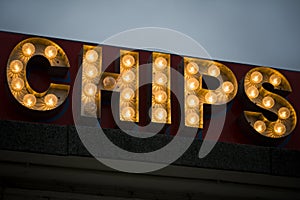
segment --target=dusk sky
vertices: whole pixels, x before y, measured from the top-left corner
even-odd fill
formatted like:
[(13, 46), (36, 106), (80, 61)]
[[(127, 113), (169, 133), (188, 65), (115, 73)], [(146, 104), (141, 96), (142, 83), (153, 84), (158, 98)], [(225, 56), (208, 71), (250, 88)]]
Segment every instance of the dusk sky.
[[(29, 0), (0, 0), (0, 30), (61, 38), (100, 43), (106, 39), (120, 32), (135, 28), (150, 27), (158, 27), (176, 30), (192, 38), (202, 45), (213, 59), (253, 64), (300, 71), (300, 1), (294, 0), (189, 0), (182, 1), (140, 0), (66, 0), (62, 1), (56, 0), (49, 1)], [(188, 55), (183, 48), (182, 54)]]

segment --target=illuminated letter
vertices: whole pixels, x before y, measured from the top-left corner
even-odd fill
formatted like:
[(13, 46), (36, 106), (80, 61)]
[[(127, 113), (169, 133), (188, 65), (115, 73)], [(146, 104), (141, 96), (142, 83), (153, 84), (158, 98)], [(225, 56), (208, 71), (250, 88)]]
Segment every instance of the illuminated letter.
[(121, 92), (120, 97), (120, 119), (123, 121), (128, 121), (139, 122), (139, 97), (138, 99), (139, 93), (139, 55), (137, 52), (133, 52), (121, 50), (120, 53), (120, 72), (121, 72), (120, 76), (120, 80), (118, 84)]
[(279, 95), (266, 90), (263, 86), (264, 83), (272, 84), (275, 90), (278, 90), (288, 92), (292, 92), (291, 87), (287, 79), (279, 72), (273, 69), (264, 67), (260, 67), (250, 70), (246, 75), (244, 81), (244, 90), (248, 98), (257, 106), (261, 108), (269, 111), (277, 115), (278, 119), (275, 121), (270, 121), (260, 112), (243, 111), (247, 122), (253, 127), (255, 131), (264, 136), (274, 138), (280, 138), (286, 136), (291, 133), (294, 129), (296, 125), (296, 113), (293, 107), (286, 99)]
[(162, 123), (166, 123), (170, 124), (171, 122), (170, 88), (170, 54), (154, 53), (152, 55), (152, 122)]
[[(191, 127), (199, 128), (203, 128), (203, 104), (207, 104), (218, 105), (225, 104), (229, 102), (236, 96), (237, 90), (237, 81), (235, 76), (229, 68), (222, 64), (217, 62), (199, 59), (188, 58), (184, 57), (184, 70), (185, 84), (184, 88), (185, 98), (185, 125)], [(214, 90), (210, 90), (202, 88), (202, 75), (210, 76), (215, 78), (220, 82), (219, 86)]]
[(139, 104), (138, 99), (138, 86), (139, 72), (138, 74), (139, 60), (138, 53), (122, 50), (120, 52), (120, 70), (121, 74), (112, 73), (106, 72), (102, 72), (102, 51), (101, 47), (96, 47), (84, 45), (83, 49), (82, 78), (82, 88), (81, 103), (82, 101), (81, 115), (86, 116), (96, 116), (100, 117), (99, 111), (101, 107), (100, 108), (101, 97), (100, 90), (105, 90), (109, 91), (120, 92), (120, 100), (119, 104), (120, 116), (120, 120), (125, 121), (129, 121), (138, 122), (139, 118), (138, 108)]
[[(7, 69), (7, 79), (10, 91), (18, 102), (29, 109), (41, 111), (52, 110), (56, 108), (62, 104), (66, 99), (69, 93), (70, 86), (68, 85), (51, 83), (49, 88), (43, 92), (38, 92), (33, 89), (32, 88), (27, 80), (26, 73), (26, 69), (28, 62), (36, 56), (39, 56), (48, 60), (51, 66), (52, 67), (57, 69), (63, 67), (69, 68), (70, 66), (68, 59), (64, 51), (55, 43), (49, 40), (41, 38), (29, 38), (19, 43), (13, 50), (8, 60)], [(57, 66), (58, 63), (61, 66)]]

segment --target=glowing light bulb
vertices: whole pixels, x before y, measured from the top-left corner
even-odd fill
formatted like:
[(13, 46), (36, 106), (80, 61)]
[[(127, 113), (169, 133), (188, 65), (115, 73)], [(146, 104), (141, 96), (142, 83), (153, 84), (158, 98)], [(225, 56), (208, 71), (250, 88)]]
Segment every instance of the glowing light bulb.
[(98, 57), (98, 53), (94, 50), (88, 50), (86, 53), (85, 57), (86, 59), (89, 63), (93, 63), (93, 62), (97, 61)]
[(265, 108), (272, 108), (274, 106), (275, 102), (273, 98), (269, 96), (265, 97), (264, 97), (262, 101), (262, 105), (263, 104)]
[(269, 79), (270, 83), (274, 86), (276, 86), (280, 85), (281, 81), (281, 77), (275, 74), (271, 75)]
[(46, 56), (48, 59), (52, 59), (56, 57), (57, 55), (57, 48), (53, 46), (48, 46), (46, 47), (44, 52)]
[(167, 99), (167, 93), (165, 91), (159, 90), (161, 91), (157, 91), (154, 95), (154, 98), (157, 103), (165, 103)]
[(286, 119), (290, 117), (290, 110), (286, 107), (281, 107), (278, 111), (278, 115), (280, 119)]
[(26, 55), (27, 57), (32, 56), (35, 52), (35, 46), (31, 43), (25, 43), (22, 47), (22, 51), (25, 57)]
[(97, 91), (97, 86), (95, 84), (91, 83), (87, 83), (84, 87), (84, 92), (87, 96), (92, 97), (94, 97)]
[(263, 76), (260, 72), (256, 71), (255, 71), (251, 73), (250, 78), (251, 76), (251, 81), (254, 83), (259, 83), (263, 80)]
[(14, 73), (18, 73), (22, 71), (23, 67), (23, 63), (19, 60), (13, 60), (10, 64), (10, 70)]
[(154, 62), (155, 65), (154, 65), (157, 70), (162, 70), (166, 68), (168, 63), (167, 60), (163, 57), (157, 57)]
[(158, 121), (165, 122), (167, 117), (167, 111), (163, 108), (158, 108), (154, 109), (154, 118)]
[(275, 123), (274, 128), (274, 130), (275, 134), (280, 136), (284, 134), (285, 134), (286, 130), (286, 126), (283, 124), (279, 122), (280, 123)]
[(154, 81), (156, 84), (163, 86), (167, 83), (167, 76), (164, 74), (160, 72), (159, 72), (155, 74)]
[(21, 91), (22, 90), (24, 86), (24, 82), (23, 79), (19, 78), (14, 78), (11, 82), (11, 86), (13, 90), (17, 91)]
[(93, 65), (89, 65), (85, 67), (84, 68), (84, 72), (86, 76), (90, 79), (92, 79), (96, 77), (98, 73), (98, 69)]
[(199, 66), (194, 62), (189, 62), (187, 65), (187, 72), (192, 75), (193, 75), (197, 74), (199, 70)]
[(124, 107), (121, 112), (122, 117), (126, 120), (132, 120), (135, 114), (135, 112), (133, 108), (131, 107)]
[(265, 132), (266, 128), (266, 126), (265, 122), (261, 121), (262, 120), (257, 120), (254, 124), (254, 128), (257, 132), (261, 133)]
[(110, 76), (106, 76), (103, 80), (103, 87), (106, 89), (113, 89), (115, 87), (116, 83), (116, 81), (114, 77)]
[(189, 125), (198, 125), (199, 123), (199, 115), (195, 113), (190, 113), (186, 116), (186, 120)]
[(124, 88), (126, 89), (123, 89), (121, 93), (121, 97), (123, 100), (130, 101), (132, 98), (133, 100), (134, 94), (134, 93), (133, 89), (129, 88)]
[(208, 68), (208, 73), (211, 77), (212, 76), (216, 77), (220, 75), (220, 71), (219, 67), (215, 66), (217, 65), (213, 65)]
[(122, 76), (122, 80), (126, 83), (130, 83), (134, 81), (135, 80), (135, 76), (134, 72), (130, 71), (126, 71)]
[(95, 114), (96, 110), (97, 112), (97, 107), (95, 103), (93, 102), (89, 102), (85, 104), (84, 107), (84, 111), (87, 113), (91, 114)]
[(23, 98), (23, 102), (25, 106), (31, 108), (29, 107), (33, 107), (36, 103), (36, 97), (32, 94), (26, 94)]
[(216, 94), (212, 92), (208, 92), (205, 96), (205, 99), (207, 103), (212, 104), (216, 102), (217, 100), (217, 95)]
[(44, 99), (44, 104), (45, 102), (46, 106), (51, 107), (55, 107), (57, 105), (58, 99), (56, 95), (52, 94), (47, 94)]
[(259, 94), (259, 93), (258, 89), (254, 86), (250, 86), (246, 91), (247, 94), (249, 98), (256, 98)]
[(199, 106), (199, 98), (195, 95), (188, 95), (187, 98), (187, 105), (192, 108), (200, 107)]
[(234, 86), (231, 82), (227, 81), (225, 81), (222, 85), (222, 89), (224, 92), (224, 93), (228, 94), (233, 92), (234, 88)]
[(128, 54), (126, 56), (125, 54), (122, 58), (122, 62), (124, 66), (128, 68), (132, 67), (135, 63), (135, 59), (132, 55)]
[(191, 78), (187, 80), (187, 85), (188, 89), (193, 91), (197, 89), (198, 89), (199, 85), (199, 81), (195, 78)]

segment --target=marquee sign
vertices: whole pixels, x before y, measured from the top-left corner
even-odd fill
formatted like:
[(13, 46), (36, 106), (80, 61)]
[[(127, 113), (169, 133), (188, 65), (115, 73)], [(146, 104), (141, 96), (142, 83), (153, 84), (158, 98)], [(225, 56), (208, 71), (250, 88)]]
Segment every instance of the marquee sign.
[[(81, 91), (74, 91), (81, 94), (81, 104), (80, 113), (82, 117), (95, 117), (99, 118), (103, 127), (116, 128), (114, 120), (119, 120), (123, 123), (134, 122), (143, 125), (149, 123), (159, 123), (167, 125), (162, 133), (169, 134), (173, 133), (179, 118), (184, 117), (185, 127), (199, 129), (199, 137), (203, 137), (209, 120), (209, 105), (227, 105), (228, 111), (224, 129), (221, 136), (221, 141), (251, 144), (257, 142), (250, 137), (259, 137), (264, 141), (280, 141), (276, 144), (285, 145), (289, 148), (300, 149), (295, 140), (299, 137), (297, 125), (297, 112), (300, 108), (297, 91), (291, 90), (300, 84), (300, 73), (266, 67), (261, 67), (182, 56), (159, 52), (152, 52), (78, 42), (38, 37), (4, 32), (0, 32), (1, 52), (0, 56), (1, 72), (0, 100), (2, 107), (0, 114), (1, 119), (32, 121), (65, 125), (73, 123), (72, 112), (70, 105), (74, 80), (77, 74), (81, 74)], [(110, 108), (110, 95), (113, 91), (119, 93), (118, 119), (113, 119)], [(183, 85), (179, 85), (172, 77), (171, 69), (175, 69), (183, 75), (184, 81)], [(174, 86), (183, 93), (183, 99), (175, 99), (171, 92)], [(140, 79), (151, 77), (152, 84), (143, 88), (139, 85)], [(183, 101), (184, 113), (178, 113), (178, 105)], [(147, 112), (147, 107), (151, 110), (150, 117)], [(103, 65), (109, 66), (103, 72)], [(110, 62), (113, 57), (117, 58)]]

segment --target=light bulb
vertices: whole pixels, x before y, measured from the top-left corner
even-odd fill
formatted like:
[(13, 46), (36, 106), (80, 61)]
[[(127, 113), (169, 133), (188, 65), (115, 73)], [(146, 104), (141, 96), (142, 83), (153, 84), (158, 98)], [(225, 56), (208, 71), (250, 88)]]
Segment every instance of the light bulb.
[(210, 104), (214, 104), (217, 100), (217, 95), (216, 94), (212, 92), (208, 92), (205, 96), (205, 98), (206, 102)]
[(280, 119), (286, 119), (290, 117), (290, 110), (286, 107), (281, 107), (278, 111), (278, 115)]
[(93, 114), (97, 111), (97, 107), (95, 103), (96, 102), (89, 102), (84, 105), (84, 110), (86, 113)]
[(13, 80), (12, 78), (11, 85), (12, 89), (16, 91), (20, 91), (22, 90), (24, 86), (24, 82), (23, 79), (19, 78), (14, 78)]
[(187, 72), (192, 75), (193, 75), (197, 74), (199, 70), (199, 66), (194, 62), (189, 62), (187, 65)]
[(199, 125), (199, 115), (195, 113), (189, 113), (188, 115), (187, 113), (186, 120), (189, 125)]
[(113, 89), (115, 87), (116, 83), (116, 81), (114, 77), (110, 76), (106, 76), (103, 80), (103, 87), (106, 89)]
[(167, 117), (167, 111), (163, 108), (155, 108), (154, 111), (154, 118), (158, 121), (165, 122)]
[(275, 123), (274, 128), (274, 130), (275, 134), (280, 136), (284, 134), (285, 134), (286, 130), (286, 126), (283, 124), (279, 122), (280, 123)]
[(134, 81), (135, 80), (135, 76), (134, 72), (130, 71), (126, 71), (122, 76), (122, 80), (126, 83), (130, 83)]
[(274, 106), (275, 102), (273, 98), (269, 96), (265, 97), (264, 97), (262, 101), (262, 105), (263, 104), (265, 108), (272, 108)]
[(281, 81), (281, 77), (275, 74), (271, 75), (269, 79), (270, 83), (274, 86), (276, 86), (280, 85)]
[(94, 50), (88, 50), (86, 53), (85, 57), (86, 59), (89, 63), (93, 63), (93, 62), (97, 61), (98, 57), (98, 53)]
[(165, 103), (167, 99), (167, 93), (165, 91), (159, 90), (161, 91), (157, 91), (154, 95), (155, 101), (158, 103)]
[(154, 62), (155, 65), (154, 65), (157, 70), (162, 70), (166, 68), (168, 63), (167, 60), (163, 57), (157, 57)]
[(23, 98), (23, 102), (25, 106), (31, 108), (29, 107), (33, 107), (36, 103), (36, 97), (32, 94), (26, 94)]
[(49, 107), (55, 107), (57, 105), (58, 99), (56, 95), (52, 94), (47, 94), (44, 99), (44, 103)]
[(35, 46), (31, 43), (25, 43), (22, 47), (22, 51), (25, 57), (26, 56), (28, 57), (34, 54), (35, 52)]
[(224, 92), (224, 93), (228, 94), (233, 92), (234, 88), (234, 86), (231, 82), (227, 81), (225, 81), (222, 85), (222, 89)]
[(10, 70), (14, 73), (18, 73), (22, 71), (23, 67), (23, 63), (19, 60), (13, 60), (10, 64)]
[(132, 55), (128, 54), (126, 56), (125, 54), (122, 58), (122, 62), (125, 67), (128, 68), (132, 67), (135, 63), (135, 59)]
[(191, 78), (187, 80), (187, 85), (188, 89), (193, 91), (197, 89), (198, 89), (199, 85), (199, 81), (195, 78)]
[(250, 86), (246, 91), (247, 94), (249, 98), (256, 98), (259, 94), (259, 93), (258, 89), (254, 86)]
[(251, 76), (251, 81), (254, 83), (259, 83), (263, 80), (263, 76), (260, 72), (256, 71), (255, 71), (251, 73), (250, 78)]
[(131, 107), (124, 107), (121, 112), (122, 117), (126, 120), (132, 120), (135, 114), (135, 112), (133, 108)]
[(160, 72), (159, 72), (155, 74), (154, 81), (156, 84), (163, 86), (167, 83), (167, 76), (164, 74)]
[(133, 89), (129, 88), (126, 88), (122, 90), (121, 94), (121, 98), (124, 100), (129, 101), (134, 97), (134, 93)]
[(97, 91), (97, 86), (95, 84), (91, 83), (86, 83), (88, 84), (85, 84), (84, 88), (84, 92), (86, 95), (90, 97), (94, 97)]
[(192, 108), (200, 107), (199, 106), (199, 98), (195, 95), (188, 95), (187, 98), (187, 105)]
[(46, 56), (48, 59), (52, 59), (56, 57), (57, 55), (57, 48), (53, 46), (48, 46), (46, 47), (44, 52)]
[(86, 65), (88, 66), (84, 67), (84, 72), (86, 76), (90, 79), (91, 79), (95, 78), (98, 74), (98, 69), (93, 65)]
[(211, 77), (212, 76), (216, 77), (220, 75), (220, 71), (219, 67), (215, 66), (217, 65), (213, 65), (208, 68), (208, 73)]
[(261, 133), (265, 132), (266, 128), (266, 125), (264, 121), (258, 120), (254, 123), (254, 128), (257, 132)]

